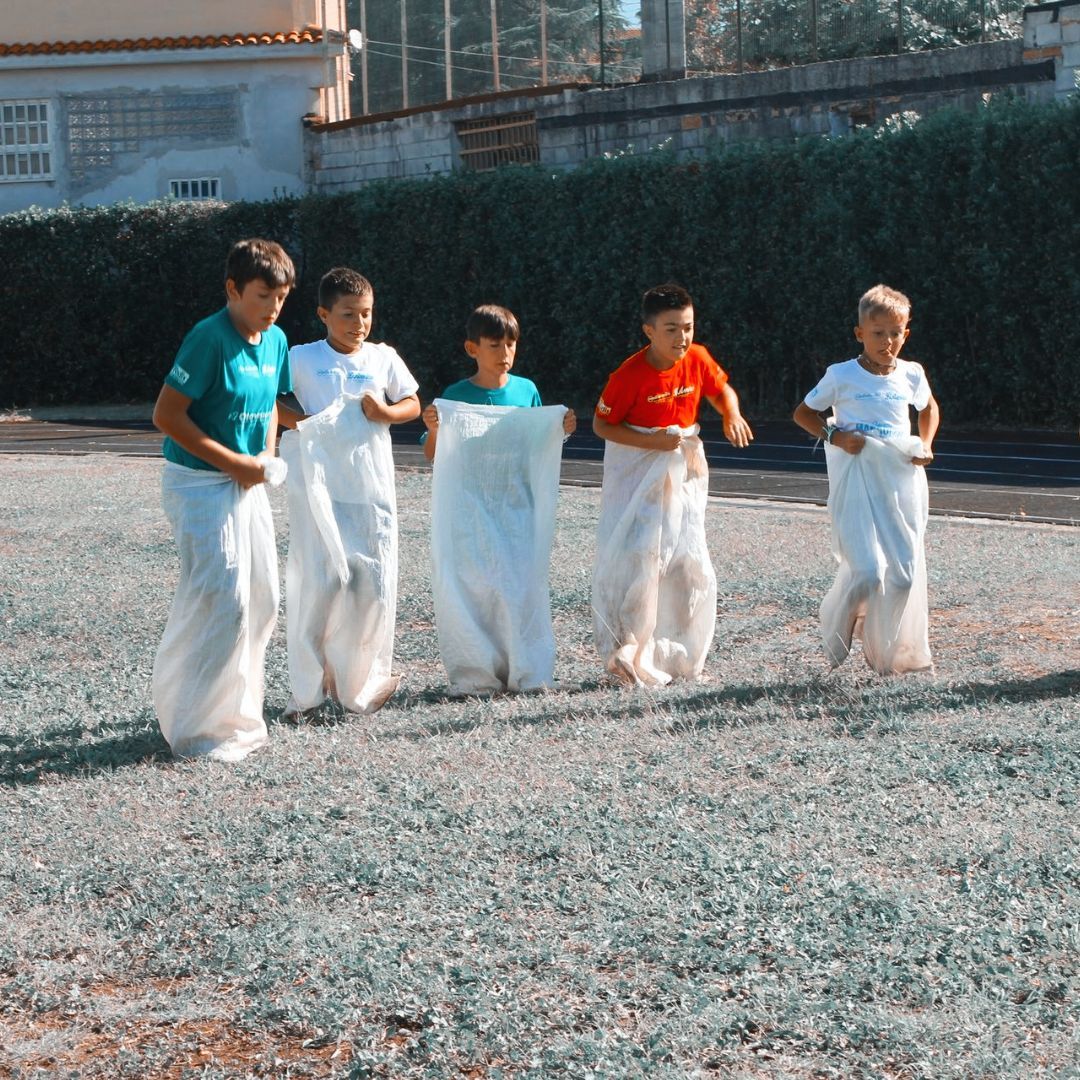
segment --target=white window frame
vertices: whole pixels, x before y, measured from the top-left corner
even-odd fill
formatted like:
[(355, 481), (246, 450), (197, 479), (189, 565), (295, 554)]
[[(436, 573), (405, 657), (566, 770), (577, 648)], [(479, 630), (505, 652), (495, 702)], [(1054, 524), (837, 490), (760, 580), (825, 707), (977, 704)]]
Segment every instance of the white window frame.
[(219, 177), (191, 177), (169, 179), (169, 197), (181, 201), (215, 201), (220, 200), (221, 182)]
[(51, 102), (47, 99), (0, 99), (0, 183), (31, 182), (55, 179), (52, 132), (53, 124)]

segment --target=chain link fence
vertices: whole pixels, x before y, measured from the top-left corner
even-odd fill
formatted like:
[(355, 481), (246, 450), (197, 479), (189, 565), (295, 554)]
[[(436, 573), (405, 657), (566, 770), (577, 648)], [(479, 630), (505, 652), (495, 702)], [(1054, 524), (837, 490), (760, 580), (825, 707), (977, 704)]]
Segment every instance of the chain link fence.
[(1022, 36), (1023, 0), (713, 0), (686, 4), (687, 71), (692, 74), (756, 70), (855, 57), (942, 48)]

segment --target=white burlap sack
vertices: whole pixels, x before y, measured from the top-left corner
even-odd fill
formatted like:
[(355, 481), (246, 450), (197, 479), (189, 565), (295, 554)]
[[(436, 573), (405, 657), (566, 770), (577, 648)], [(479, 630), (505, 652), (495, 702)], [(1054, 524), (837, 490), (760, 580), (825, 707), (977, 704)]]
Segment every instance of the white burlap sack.
[(394, 466), (388, 425), (367, 420), (358, 397), (344, 397), (282, 436), (280, 453), (289, 465), (288, 484), (290, 539), (286, 570), (286, 625), (291, 697), (286, 714), (319, 706), (330, 695), (351, 712), (370, 713), (379, 708), (396, 690), (400, 679), (391, 674), (396, 614), (397, 568), (397, 534)]
[(610, 442), (605, 445), (602, 503), (592, 588), (594, 641), (607, 669), (628, 682), (662, 686), (675, 678), (695, 678), (701, 674), (715, 629), (717, 586), (706, 543), (704, 519), (708, 493), (708, 468), (697, 426), (683, 430), (683, 445), (675, 451), (647, 451)]
[(912, 464), (912, 458), (922, 453), (922, 442), (915, 436), (884, 440), (868, 436), (862, 451), (856, 456), (826, 444), (830, 491), (828, 503), (832, 525), (832, 549), (839, 566), (836, 580), (820, 606), (821, 628), (826, 655), (834, 667), (842, 663), (849, 653), (853, 636), (861, 637), (865, 658), (873, 669), (882, 674), (924, 670), (932, 666), (928, 637), (928, 615), (924, 539), (928, 515), (928, 491), (925, 469)]
[(432, 587), (440, 652), (453, 691), (463, 693), (533, 690), (554, 684), (555, 647), (550, 613), (549, 568), (559, 480), (564, 406), (525, 408), (471, 405), (438, 398), (439, 429), (432, 490)]
[(154, 666), (152, 688), (154, 706), (162, 732), (176, 756), (205, 756), (235, 762), (266, 742), (267, 732), (263, 717), (263, 682), (265, 649), (275, 626), (278, 600), (278, 568), (272, 516), (264, 485), (244, 490), (224, 473), (191, 469), (166, 461), (163, 474), (163, 504), (172, 526), (180, 558), (180, 579)]

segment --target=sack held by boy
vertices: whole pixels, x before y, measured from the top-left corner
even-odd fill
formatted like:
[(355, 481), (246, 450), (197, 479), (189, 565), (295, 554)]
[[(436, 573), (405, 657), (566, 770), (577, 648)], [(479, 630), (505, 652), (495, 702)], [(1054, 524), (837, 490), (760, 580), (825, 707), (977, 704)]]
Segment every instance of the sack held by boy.
[[(820, 609), (822, 639), (827, 658), (835, 668), (847, 658), (854, 637), (862, 638), (865, 660), (877, 672), (885, 674), (931, 669), (924, 538), (928, 517), (928, 490), (924, 467), (933, 460), (932, 444), (939, 425), (939, 409), (921, 365), (899, 357), (910, 332), (911, 303), (907, 296), (887, 286), (877, 284), (860, 298), (855, 336), (863, 348), (856, 358), (829, 366), (818, 384), (795, 410), (793, 419), (802, 429), (826, 442), (833, 555), (839, 564), (838, 574)], [(917, 412), (918, 437), (912, 436), (910, 410)]]
[(281, 439), (281, 456), (289, 462), (288, 486), (290, 538), (286, 570), (286, 613), (290, 699), (284, 715), (298, 715), (321, 706), (328, 697), (352, 713), (371, 713), (381, 707), (397, 688), (400, 678), (392, 674), (397, 592), (397, 513), (394, 470), (389, 425), (414, 419), (420, 412), (416, 381), (394, 347), (369, 340), (376, 298), (370, 281), (352, 269), (337, 266), (320, 280), (317, 314), (328, 330), (325, 339), (291, 348), (290, 365), (299, 412), (283, 401), (278, 403), (282, 426), (292, 428)]
[(226, 307), (198, 323), (185, 337), (155, 405), (153, 422), (164, 434), (163, 500), (180, 556), (180, 578), (155, 662), (152, 683), (154, 707), (164, 736), (177, 756), (206, 756), (235, 762), (266, 742), (267, 734), (263, 714), (264, 652), (275, 625), (278, 600), (278, 569), (272, 516), (264, 485), (277, 434), (276, 397), (291, 388), (286, 338), (275, 323), (295, 279), (294, 265), (280, 245), (259, 238), (237, 242), (228, 253), (225, 275)]
[(703, 398), (722, 416), (725, 435), (732, 444), (743, 449), (754, 438), (726, 373), (704, 347), (694, 344), (694, 308), (690, 296), (683, 287), (668, 283), (648, 290), (642, 299), (642, 328), (649, 344), (627, 359), (610, 377), (594, 411), (593, 430), (605, 443), (602, 501), (592, 588), (595, 643), (608, 671), (628, 684), (663, 685), (675, 678), (700, 677), (715, 629), (717, 586), (704, 532), (708, 489), (708, 468), (696, 419)]
[(467, 321), (465, 351), (477, 368), (472, 376), (452, 384), (421, 414), (427, 429), (423, 452), (434, 464), (432, 495), (432, 589), (440, 652), (453, 694), (485, 694), (502, 691), (531, 691), (555, 685), (555, 648), (550, 609), (549, 568), (563, 439), (576, 429), (575, 415), (562, 406), (544, 407), (534, 382), (512, 374), (520, 332), (517, 317), (503, 306), (487, 304), (475, 309)]

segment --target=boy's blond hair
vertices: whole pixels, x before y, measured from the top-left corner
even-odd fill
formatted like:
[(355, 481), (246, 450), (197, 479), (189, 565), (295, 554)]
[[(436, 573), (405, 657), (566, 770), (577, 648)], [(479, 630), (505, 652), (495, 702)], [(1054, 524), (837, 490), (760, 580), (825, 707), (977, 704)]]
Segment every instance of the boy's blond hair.
[(868, 290), (860, 299), (858, 306), (858, 319), (860, 324), (868, 318), (881, 313), (908, 320), (911, 313), (911, 301), (906, 295), (883, 284), (878, 284)]

